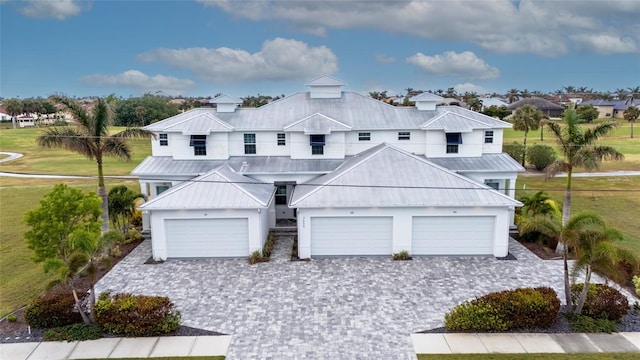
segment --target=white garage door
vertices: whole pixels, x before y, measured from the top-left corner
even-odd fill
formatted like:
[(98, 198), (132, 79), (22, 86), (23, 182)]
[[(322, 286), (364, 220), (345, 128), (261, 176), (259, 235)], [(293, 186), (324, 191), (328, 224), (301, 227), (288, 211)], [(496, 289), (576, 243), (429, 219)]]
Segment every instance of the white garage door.
[(414, 217), (412, 223), (412, 254), (417, 255), (489, 255), (493, 253), (493, 242), (495, 223), (495, 217), (487, 216), (479, 216), (477, 217)]
[(233, 218), (229, 219), (165, 219), (165, 227), (167, 243), (167, 253), (169, 258), (214, 257), (245, 257), (249, 255), (248, 218)]
[(392, 217), (312, 217), (311, 222), (311, 255), (388, 255), (392, 254), (393, 222)]

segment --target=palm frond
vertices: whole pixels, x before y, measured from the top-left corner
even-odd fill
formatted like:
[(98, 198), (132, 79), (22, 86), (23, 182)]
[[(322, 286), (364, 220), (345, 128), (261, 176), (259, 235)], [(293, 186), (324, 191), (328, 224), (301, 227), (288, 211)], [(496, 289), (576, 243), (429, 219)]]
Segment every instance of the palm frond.
[(111, 136), (110, 137), (104, 138), (102, 144), (102, 154), (106, 156), (114, 157), (122, 160), (129, 161), (131, 160), (131, 149), (124, 138)]
[(78, 128), (67, 127), (63, 128), (49, 128), (41, 135), (36, 138), (36, 142), (39, 146), (52, 148), (53, 147), (60, 148), (77, 153), (91, 159), (95, 159), (96, 149), (93, 139), (77, 129)]
[(90, 116), (84, 108), (74, 100), (63, 96), (55, 95), (51, 97), (53, 101), (62, 105), (70, 112), (72, 116), (78, 123), (78, 125), (85, 129), (88, 133), (92, 127), (91, 125), (92, 121)]
[(140, 139), (149, 138), (156, 138), (156, 136), (153, 132), (140, 128), (128, 128), (124, 130), (113, 135), (111, 136), (113, 137), (124, 138), (142, 138)]
[(554, 176), (559, 173), (564, 172), (568, 172), (571, 168), (570, 164), (563, 160), (557, 160), (545, 167), (545, 175), (546, 179), (548, 179)]
[(92, 133), (97, 139), (108, 136), (108, 128), (111, 124), (111, 120), (113, 115), (113, 112), (108, 102), (103, 99), (98, 99), (95, 103), (93, 111), (93, 129)]

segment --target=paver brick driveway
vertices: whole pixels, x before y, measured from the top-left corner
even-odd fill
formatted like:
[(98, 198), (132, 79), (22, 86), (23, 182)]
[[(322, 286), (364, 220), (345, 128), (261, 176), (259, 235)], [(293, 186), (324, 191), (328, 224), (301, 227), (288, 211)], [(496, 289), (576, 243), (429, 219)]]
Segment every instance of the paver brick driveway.
[(457, 304), (488, 292), (527, 286), (551, 286), (562, 295), (562, 261), (542, 261), (512, 240), (510, 250), (519, 260), (497, 260), (492, 257), (418, 257), (410, 261), (393, 261), (386, 257), (355, 257), (315, 259), (309, 262), (274, 261), (251, 266), (243, 259), (170, 260), (156, 265), (142, 264), (151, 256), (150, 241), (145, 241), (98, 283), (96, 290), (168, 296), (181, 311), (184, 325), (230, 334), (233, 338), (226, 359), (416, 359), (409, 334), (442, 326), (444, 314)]

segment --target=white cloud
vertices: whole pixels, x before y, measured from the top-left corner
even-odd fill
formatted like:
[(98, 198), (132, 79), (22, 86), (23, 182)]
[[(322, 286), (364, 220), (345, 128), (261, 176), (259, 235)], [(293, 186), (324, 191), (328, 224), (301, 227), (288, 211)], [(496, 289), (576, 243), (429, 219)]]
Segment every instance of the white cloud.
[(375, 60), (380, 63), (395, 63), (396, 61), (395, 57), (384, 54), (377, 53), (379, 54), (375, 54)]
[(614, 35), (602, 34), (581, 34), (570, 37), (576, 44), (578, 49), (587, 52), (592, 52), (601, 54), (618, 53), (630, 53), (637, 52), (639, 48), (638, 42), (629, 36), (623, 37), (619, 37)]
[(20, 12), (29, 17), (38, 18), (51, 18), (59, 20), (63, 20), (68, 17), (79, 15), (83, 9), (76, 0), (26, 0), (25, 5), (19, 8)]
[(243, 49), (233, 49), (224, 47), (218, 48), (155, 49), (138, 55), (138, 60), (146, 62), (161, 61), (174, 67), (188, 69), (196, 76), (210, 82), (235, 83), (244, 81), (267, 80), (296, 80), (305, 79), (322, 74), (331, 74), (337, 72), (338, 68), (336, 55), (326, 46), (310, 47), (304, 42), (291, 39), (278, 38), (265, 41), (260, 51), (252, 54)]
[(187, 79), (181, 79), (174, 77), (162, 75), (149, 76), (138, 70), (129, 70), (119, 74), (114, 75), (96, 74), (86, 76), (79, 79), (84, 83), (97, 86), (120, 86), (134, 88), (142, 92), (154, 92), (161, 91), (168, 95), (179, 95), (184, 93), (184, 91), (196, 85), (194, 81)]
[(489, 65), (483, 60), (477, 57), (473, 52), (467, 51), (459, 53), (448, 51), (444, 53), (430, 56), (418, 53), (406, 59), (406, 61), (419, 67), (424, 73), (441, 76), (449, 76), (466, 79), (470, 79), (489, 80), (498, 78), (501, 75), (498, 69)]
[[(219, 0), (196, 0), (208, 7), (215, 7), (236, 16), (256, 21), (263, 20), (289, 21), (296, 27), (310, 33), (324, 36), (331, 29), (373, 29), (397, 33), (409, 34), (435, 40), (472, 42), (488, 50), (503, 53), (537, 54), (543, 56), (555, 56), (564, 55), (575, 48), (601, 53), (628, 52), (629, 46), (609, 46), (598, 41), (591, 47), (585, 47), (581, 37), (593, 34), (609, 34), (614, 38), (624, 39), (628, 35), (636, 44), (640, 42), (640, 36), (637, 27), (637, 20), (640, 15), (640, 2), (631, 0), (602, 0), (580, 1), (548, 0), (544, 1), (532, 0), (513, 1), (509, 0), (480, 1), (458, 0), (407, 0), (385, 1), (374, 0), (342, 1), (249, 1)], [(640, 51), (636, 45), (635, 52)]]
[(462, 84), (457, 84), (453, 86), (457, 93), (474, 92), (478, 94), (488, 94), (492, 92), (492, 91), (488, 89), (481, 86), (470, 83), (460, 83)]

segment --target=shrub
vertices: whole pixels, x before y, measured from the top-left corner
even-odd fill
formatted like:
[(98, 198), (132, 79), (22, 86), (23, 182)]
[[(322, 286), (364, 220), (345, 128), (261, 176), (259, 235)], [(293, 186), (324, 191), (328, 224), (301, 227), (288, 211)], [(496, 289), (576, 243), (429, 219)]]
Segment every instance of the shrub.
[(565, 315), (570, 325), (574, 332), (583, 333), (596, 333), (603, 332), (608, 333), (617, 332), (616, 324), (612, 321), (607, 319), (595, 319), (588, 316), (572, 313), (567, 313)]
[(141, 210), (135, 210), (133, 214), (130, 219), (130, 224), (135, 227), (142, 227), (143, 223)]
[(73, 324), (61, 327), (52, 328), (44, 333), (44, 339), (47, 341), (82, 341), (99, 339), (103, 336), (101, 329), (97, 326), (89, 324)]
[(125, 240), (123, 234), (118, 231), (112, 230), (102, 235), (105, 242), (105, 243), (112, 244), (120, 244), (124, 243)]
[(127, 231), (125, 238), (125, 243), (129, 243), (137, 241), (144, 239), (142, 235), (134, 226)]
[(505, 331), (509, 329), (509, 324), (501, 315), (499, 310), (484, 302), (479, 302), (474, 301), (463, 303), (457, 306), (450, 312), (445, 315), (445, 326), (447, 330), (452, 331)]
[(26, 323), (30, 326), (36, 328), (48, 328), (59, 327), (83, 322), (81, 316), (75, 309), (75, 301), (72, 293), (53, 293), (38, 299), (31, 303), (24, 311), (24, 318)]
[(640, 276), (634, 276), (632, 279), (632, 283), (633, 283), (635, 287), (635, 291), (636, 295), (640, 296)]
[[(628, 312), (629, 306), (627, 298), (617, 290), (604, 284), (589, 284), (586, 300), (582, 312), (583, 315), (598, 319), (619, 320)], [(583, 287), (583, 283), (572, 285), (571, 292), (572, 303), (575, 307), (577, 303)]]
[(113, 334), (123, 334), (128, 337), (153, 336), (172, 332), (177, 330), (180, 324), (181, 317), (179, 311), (176, 310), (173, 303), (166, 297), (154, 296), (134, 295), (125, 293), (112, 296), (108, 293), (102, 293), (95, 305), (96, 315), (96, 322), (106, 331)]
[(408, 251), (404, 250), (397, 253), (395, 253), (392, 255), (392, 259), (395, 260), (410, 260), (412, 259)]
[(445, 325), (448, 330), (461, 331), (503, 331), (513, 329), (531, 329), (548, 328), (554, 324), (559, 313), (560, 303), (554, 290), (546, 287), (538, 288), (524, 288), (487, 294), (472, 301), (459, 305), (451, 312), (445, 315)]
[(552, 147), (545, 145), (534, 145), (527, 150), (526, 157), (527, 162), (532, 165), (538, 170), (542, 170), (552, 163), (556, 160), (556, 155), (555, 151)]
[(248, 260), (251, 265), (263, 262), (267, 262), (269, 259), (263, 256), (261, 251), (256, 250), (251, 253)]
[(503, 144), (503, 151), (511, 156), (516, 162), (521, 163), (525, 152), (525, 148), (523, 144), (517, 142), (513, 142), (510, 144)]
[(9, 323), (15, 323), (17, 320), (17, 316), (15, 314), (11, 314), (7, 316), (6, 319)]
[(276, 235), (273, 233), (269, 233), (267, 240), (264, 245), (263, 248), (262, 253), (263, 257), (267, 258), (266, 262), (267, 261), (268, 261), (275, 246), (276, 240)]

